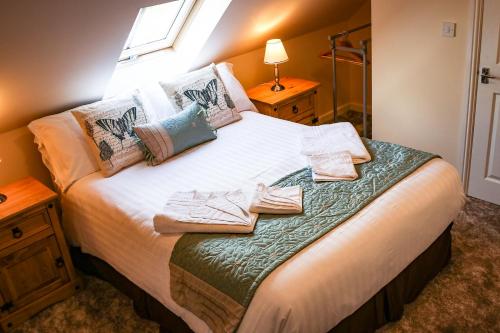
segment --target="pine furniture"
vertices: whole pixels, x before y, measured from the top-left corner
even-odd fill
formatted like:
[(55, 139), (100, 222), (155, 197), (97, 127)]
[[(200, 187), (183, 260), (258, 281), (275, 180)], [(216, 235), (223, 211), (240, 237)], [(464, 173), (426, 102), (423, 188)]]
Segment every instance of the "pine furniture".
[(7, 200), (0, 204), (0, 331), (6, 332), (44, 308), (71, 295), (81, 287), (81, 281), (75, 272), (65, 240), (56, 209), (57, 194), (38, 181), (30, 177), (0, 188), (0, 192), (7, 196)]
[(270, 89), (275, 82), (273, 81), (264, 83), (252, 88), (247, 91), (248, 96), (258, 109), (260, 113), (270, 116), (308, 125), (312, 125), (318, 122), (316, 107), (316, 103), (317, 89), (321, 83), (296, 78), (284, 77), (279, 81), (285, 88), (285, 90), (275, 92)]

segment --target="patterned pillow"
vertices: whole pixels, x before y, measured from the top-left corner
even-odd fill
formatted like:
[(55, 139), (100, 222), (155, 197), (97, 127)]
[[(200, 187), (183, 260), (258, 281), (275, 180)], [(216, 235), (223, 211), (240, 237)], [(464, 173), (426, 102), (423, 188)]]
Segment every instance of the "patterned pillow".
[(242, 119), (238, 112), (223, 83), (219, 76), (215, 65), (213, 64), (199, 70), (181, 76), (174, 81), (166, 82), (159, 82), (177, 113), (181, 111), (194, 102), (199, 104), (207, 114), (208, 120), (212, 127), (216, 129), (238, 120)]
[(210, 140), (218, 138), (206, 118), (205, 113), (197, 103), (194, 103), (185, 110), (161, 121), (153, 123), (135, 126), (134, 130), (146, 147), (148, 151), (146, 158), (152, 165), (157, 165), (164, 161), (168, 158), (185, 150)]
[(148, 123), (148, 116), (144, 110), (142, 103), (137, 94), (130, 95), (132, 96), (109, 99), (101, 101), (81, 107), (76, 111), (71, 112), (80, 125), (91, 148), (102, 172), (107, 178), (122, 169), (143, 159), (143, 153), (137, 142), (138, 140), (132, 126)]

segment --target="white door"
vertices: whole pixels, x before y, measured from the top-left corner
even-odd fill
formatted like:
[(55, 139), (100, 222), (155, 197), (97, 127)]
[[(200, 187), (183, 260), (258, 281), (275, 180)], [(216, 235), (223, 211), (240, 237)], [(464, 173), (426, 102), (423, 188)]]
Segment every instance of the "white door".
[(475, 118), (471, 165), (469, 183), (469, 195), (481, 199), (500, 205), (500, 0), (484, 0), (484, 5), (479, 74), (479, 81), (477, 93), (476, 114)]

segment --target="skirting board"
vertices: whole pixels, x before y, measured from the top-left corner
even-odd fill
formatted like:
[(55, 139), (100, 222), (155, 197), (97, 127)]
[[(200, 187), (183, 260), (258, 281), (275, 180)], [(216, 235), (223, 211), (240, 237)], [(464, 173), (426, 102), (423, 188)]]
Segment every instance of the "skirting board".
[[(339, 114), (341, 114), (349, 110), (353, 110), (358, 112), (362, 112), (363, 109), (362, 104), (356, 103), (346, 103), (340, 106), (339, 106), (337, 110)], [(318, 115), (318, 124), (322, 124), (331, 123), (333, 120), (333, 110), (329, 110), (328, 112)], [(372, 114), (372, 110), (371, 106), (367, 106), (367, 110), (368, 114)]]

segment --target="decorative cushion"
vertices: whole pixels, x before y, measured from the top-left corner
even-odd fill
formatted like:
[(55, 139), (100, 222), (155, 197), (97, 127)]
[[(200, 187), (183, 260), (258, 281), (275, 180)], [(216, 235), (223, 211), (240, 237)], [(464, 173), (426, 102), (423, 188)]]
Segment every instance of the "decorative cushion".
[(136, 126), (135, 125), (134, 130), (146, 147), (148, 151), (147, 161), (156, 166), (168, 158), (183, 151), (207, 141), (218, 138), (208, 122), (204, 110), (195, 102), (185, 110), (173, 116), (158, 122)]
[(185, 74), (170, 82), (159, 82), (177, 113), (181, 111), (194, 102), (198, 103), (207, 114), (208, 120), (210, 124), (213, 128), (219, 128), (235, 121), (242, 119), (237, 110), (235, 105), (218, 74), (215, 65), (213, 64), (199, 70)]
[(147, 123), (149, 119), (144, 109), (141, 100), (136, 92), (130, 96), (110, 99), (98, 102), (81, 107), (72, 113), (80, 125), (92, 150), (102, 172), (107, 177), (112, 175), (122, 169), (143, 159), (143, 154), (132, 126)]

